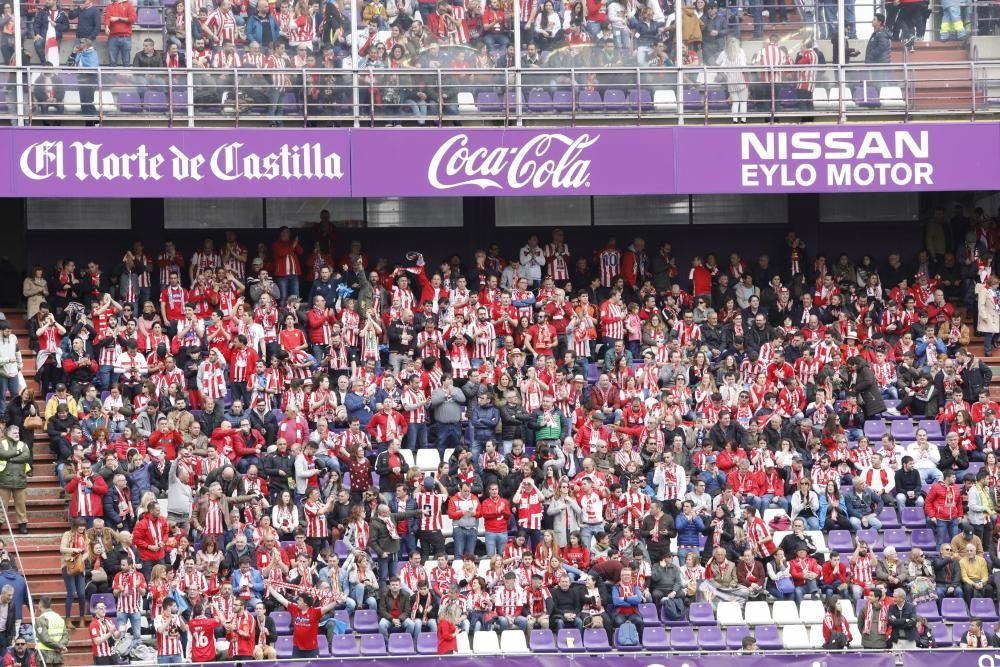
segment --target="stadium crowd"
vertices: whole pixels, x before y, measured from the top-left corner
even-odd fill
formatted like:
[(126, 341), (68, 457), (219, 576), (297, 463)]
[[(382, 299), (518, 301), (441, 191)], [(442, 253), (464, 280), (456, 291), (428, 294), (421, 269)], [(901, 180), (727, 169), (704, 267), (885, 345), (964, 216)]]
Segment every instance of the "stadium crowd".
[[(931, 643), (915, 605), (948, 598), (996, 599), (999, 407), (989, 396), (990, 368), (970, 352), (969, 313), (991, 356), (1000, 313), (993, 254), (1000, 240), (994, 220), (977, 210), (971, 217), (937, 211), (927, 228), (927, 249), (914, 258), (828, 257), (790, 232), (777, 252), (747, 261), (736, 252), (693, 256), (682, 271), (669, 242), (649, 247), (642, 238), (583, 251), (559, 228), (505, 256), (497, 243), (468, 257), (429, 262), (417, 251), (398, 263), (370, 254), (359, 242), (337, 243), (327, 212), (307, 237), (283, 227), (274, 242), (247, 249), (232, 231), (186, 255), (171, 243), (150, 251), (138, 240), (112, 266), (67, 258), (24, 279), (30, 341), (21, 341), (0, 321), (0, 355), (6, 436), (0, 442), (0, 488), (26, 533), (25, 492), (35, 430), (46, 430), (73, 523), (62, 539), (66, 623), (89, 628), (97, 664), (113, 664), (120, 642), (141, 642), (148, 624), (161, 662), (210, 660), (225, 649), (230, 658), (274, 657), (284, 617), (298, 657), (317, 655), (317, 630), (328, 644), (363, 621), (384, 636), (438, 631), (442, 653), (454, 648), (455, 633), (602, 627), (620, 647), (642, 640), (645, 603), (666, 621), (685, 621), (692, 606), (826, 600), (823, 629), (826, 648), (843, 648), (853, 638), (837, 601), (863, 601), (856, 628), (866, 649)], [(24, 344), (35, 350), (43, 410), (19, 373)], [(891, 542), (884, 525), (900, 525), (922, 528), (930, 543)], [(49, 628), (65, 621), (45, 602)]]

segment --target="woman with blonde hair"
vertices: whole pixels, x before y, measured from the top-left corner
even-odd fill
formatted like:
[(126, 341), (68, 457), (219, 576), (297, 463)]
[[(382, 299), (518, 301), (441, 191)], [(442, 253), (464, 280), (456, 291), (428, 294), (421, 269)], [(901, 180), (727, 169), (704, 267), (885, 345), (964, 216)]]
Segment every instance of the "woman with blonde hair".
[(462, 613), (460, 606), (455, 603), (450, 603), (444, 608), (439, 617), (437, 630), (438, 636), (438, 655), (444, 655), (451, 654), (457, 652), (457, 643), (458, 627)]

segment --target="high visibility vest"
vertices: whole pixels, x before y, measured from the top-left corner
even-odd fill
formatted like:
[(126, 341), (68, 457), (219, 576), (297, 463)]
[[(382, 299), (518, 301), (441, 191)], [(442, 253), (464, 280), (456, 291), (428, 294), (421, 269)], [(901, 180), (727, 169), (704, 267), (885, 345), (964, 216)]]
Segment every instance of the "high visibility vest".
[[(59, 638), (60, 640), (65, 637), (65, 620), (52, 610), (48, 610), (39, 617), (46, 619), (48, 627), (48, 635), (53, 638)], [(60, 648), (47, 646), (40, 640), (36, 640), (36, 648), (46, 651), (57, 652)]]

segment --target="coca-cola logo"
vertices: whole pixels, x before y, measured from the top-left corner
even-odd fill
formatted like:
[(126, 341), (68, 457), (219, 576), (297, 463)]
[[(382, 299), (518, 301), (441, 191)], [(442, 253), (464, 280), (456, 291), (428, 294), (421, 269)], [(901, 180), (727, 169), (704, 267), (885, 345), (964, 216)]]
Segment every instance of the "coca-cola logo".
[(590, 187), (590, 160), (583, 157), (583, 153), (600, 140), (600, 135), (582, 134), (574, 138), (558, 132), (536, 134), (520, 146), (480, 147), (470, 146), (470, 136), (461, 133), (450, 138), (439, 147), (428, 166), (428, 181), (435, 189), (446, 190), (468, 186), (476, 186), (483, 190), (494, 188), (515, 190), (534, 189), (574, 190)]

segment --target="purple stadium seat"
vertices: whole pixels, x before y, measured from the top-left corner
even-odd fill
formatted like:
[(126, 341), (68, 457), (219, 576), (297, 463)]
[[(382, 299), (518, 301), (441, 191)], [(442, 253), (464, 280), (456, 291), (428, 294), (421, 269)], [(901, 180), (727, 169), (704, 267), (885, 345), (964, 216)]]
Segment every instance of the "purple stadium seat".
[(327, 637), (323, 634), (319, 634), (317, 640), (317, 645), (318, 655), (322, 657), (330, 656), (330, 649)]
[(641, 616), (646, 627), (653, 625), (660, 625), (660, 621), (656, 606), (652, 603), (644, 603), (639, 605), (638, 609)]
[(379, 656), (386, 655), (387, 652), (385, 640), (380, 633), (362, 634), (360, 644), (360, 652), (362, 656)]
[(759, 648), (766, 650), (781, 650), (784, 648), (783, 643), (779, 635), (778, 629), (774, 624), (755, 627), (755, 636)]
[(927, 522), (924, 507), (909, 507), (903, 508), (901, 516), (901, 522), (904, 527), (912, 529), (926, 528)]
[(936, 647), (948, 647), (952, 646), (951, 634), (948, 626), (943, 623), (931, 623), (930, 626), (932, 634), (935, 640)]
[(334, 610), (334, 618), (344, 624), (347, 628), (351, 628), (351, 621), (349, 613), (346, 609), (342, 610)]
[(143, 104), (145, 111), (157, 113), (166, 113), (168, 109), (167, 98), (165, 93), (161, 91), (148, 90), (143, 97)]
[(118, 93), (117, 99), (119, 110), (128, 113), (138, 113), (142, 111), (142, 101), (137, 91), (122, 91)]
[(967, 469), (963, 472), (957, 472), (957, 478), (960, 483), (966, 476), (971, 474), (974, 480), (978, 472), (986, 465), (982, 462), (970, 462)]
[(583, 639), (579, 630), (572, 628), (559, 630), (556, 641), (556, 646), (560, 652), (584, 652)]
[[(357, 643), (353, 634), (334, 635), (332, 645), (330, 648), (330, 652), (333, 657), (358, 657), (360, 654), (358, 648)], [(435, 639), (435, 653), (436, 651), (436, 637)]]
[(831, 530), (828, 535), (828, 545), (831, 550), (835, 550), (841, 553), (852, 553), (854, 549), (854, 542), (851, 533), (846, 530)]
[(527, 104), (528, 110), (532, 112), (541, 113), (551, 112), (553, 108), (551, 96), (547, 91), (541, 90), (533, 90), (528, 94)]
[(630, 89), (627, 94), (627, 103), (630, 110), (634, 110), (649, 111), (653, 109), (653, 101), (651, 92), (647, 89), (643, 88), (636, 91)]
[(270, 612), (269, 616), (274, 621), (277, 634), (282, 635), (292, 634), (291, 614), (288, 611), (279, 611)]
[(553, 101), (553, 109), (558, 112), (570, 112), (573, 108), (573, 96), (572, 91), (566, 90), (556, 90), (553, 94), (552, 103)]
[(619, 89), (607, 89), (604, 93), (603, 97), (605, 109), (610, 112), (621, 112), (627, 109), (625, 92)]
[(171, 95), (170, 101), (173, 113), (178, 114), (186, 113), (188, 103), (188, 99), (186, 90), (174, 90)]
[(929, 528), (920, 528), (912, 531), (910, 535), (911, 543), (912, 547), (921, 549), (927, 552), (932, 553), (937, 551), (937, 544), (936, 537), (933, 530)]
[(283, 636), (277, 638), (275, 644), (276, 652), (278, 659), (290, 659), (293, 654), (292, 636)]
[(677, 651), (681, 651), (685, 650), (690, 651), (698, 650), (698, 644), (694, 634), (694, 629), (691, 627), (679, 627), (671, 630), (670, 639), (671, 649)]
[(94, 614), (94, 609), (97, 603), (102, 602), (105, 604), (108, 617), (113, 617), (117, 611), (115, 596), (111, 593), (107, 593), (105, 594), (94, 594), (90, 597), (89, 604), (90, 613)]
[(532, 630), (529, 639), (529, 647), (532, 652), (545, 653), (557, 652), (557, 646), (552, 633), (550, 630)]
[(411, 655), (415, 652), (413, 640), (412, 636), (407, 633), (394, 633), (389, 635), (388, 648), (389, 655)]
[(703, 650), (725, 650), (726, 646), (726, 641), (720, 629), (714, 626), (704, 627), (699, 628), (698, 637), (700, 648)]
[(857, 532), (856, 537), (858, 541), (864, 541), (875, 551), (881, 552), (883, 549), (882, 538), (878, 531), (874, 529), (863, 529), (858, 531)]
[(941, 620), (941, 616), (939, 611), (937, 602), (933, 600), (930, 600), (917, 605), (916, 610), (917, 615), (923, 616), (925, 618), (930, 622), (936, 622)]
[(777, 92), (777, 101), (780, 107), (787, 109), (792, 108), (799, 108), (801, 105), (801, 101), (798, 97), (795, 88), (789, 85), (783, 85), (778, 87)]
[(863, 428), (865, 436), (872, 440), (880, 440), (882, 436), (886, 431), (884, 422), (880, 420), (873, 420), (869, 421), (866, 421)]
[(742, 648), (742, 639), (750, 634), (749, 626), (730, 626), (726, 628), (725, 636), (726, 638), (726, 648), (733, 650), (738, 650)]
[(606, 632), (603, 628), (585, 629), (583, 639), (583, 644), (587, 652), (606, 652), (611, 650)]
[(713, 609), (711, 603), (699, 602), (691, 605), (689, 609), (689, 619), (692, 625), (699, 626), (710, 626), (715, 625), (716, 621)]
[(704, 112), (704, 99), (700, 89), (692, 86), (686, 86), (683, 91), (683, 106), (685, 112)]
[(669, 646), (666, 631), (660, 627), (645, 627), (642, 639), (643, 648), (648, 651), (663, 651), (668, 650)]
[(340, 559), (345, 559), (349, 556), (351, 552), (349, 546), (342, 540), (337, 540), (334, 545), (334, 552), (336, 556)]
[(143, 7), (138, 9), (136, 23), (140, 26), (150, 28), (161, 28), (163, 25), (162, 15), (158, 8), (150, 7)]
[(359, 633), (364, 634), (378, 632), (378, 619), (376, 610), (363, 609), (355, 610), (354, 621), (354, 630)]
[(970, 617), (978, 618), (984, 621), (998, 621), (998, 616), (996, 606), (992, 600), (987, 598), (973, 598), (970, 602)]
[(899, 441), (913, 441), (916, 437), (916, 432), (912, 422), (908, 420), (897, 420), (892, 422), (891, 427), (891, 435)]
[(890, 530), (885, 530), (883, 534), (884, 543), (885, 547), (892, 546), (899, 552), (908, 551), (911, 549), (906, 531), (903, 529), (892, 529)]
[(489, 91), (481, 91), (477, 93), (476, 100), (476, 105), (481, 112), (488, 113), (495, 113), (499, 112), (501, 108), (499, 96), (495, 92)]
[(964, 600), (961, 598), (945, 598), (941, 600), (941, 615), (943, 620), (955, 622), (958, 621), (967, 621), (969, 617), (969, 613)]
[(603, 102), (599, 92), (594, 90), (584, 90), (579, 93), (578, 100), (578, 110), (585, 112), (595, 112), (603, 110)]
[(416, 646), (416, 652), (421, 655), (437, 655), (437, 637), (436, 633), (427, 632), (423, 632), (418, 635)]
[[(643, 650), (643, 645), (631, 645), (623, 646), (619, 643), (618, 639), (620, 631), (620, 628), (614, 632), (614, 649), (617, 651), (636, 651)], [(663, 644), (664, 651), (668, 648), (665, 634), (660, 626), (655, 626), (652, 628), (647, 627), (644, 633), (644, 639), (648, 632), (652, 629), (660, 630), (662, 634)], [(606, 632), (605, 637), (606, 639)]]
[(893, 507), (884, 507), (882, 511), (879, 513), (878, 518), (881, 522), (884, 529), (900, 528), (900, 523), (896, 513), (896, 509)]
[(929, 439), (943, 439), (944, 435), (942, 431), (941, 423), (934, 419), (921, 419), (918, 423), (919, 428), (926, 429)]
[(707, 98), (709, 111), (718, 111), (727, 110), (731, 108), (728, 98), (728, 94), (727, 90), (721, 87), (711, 87), (708, 91)]

